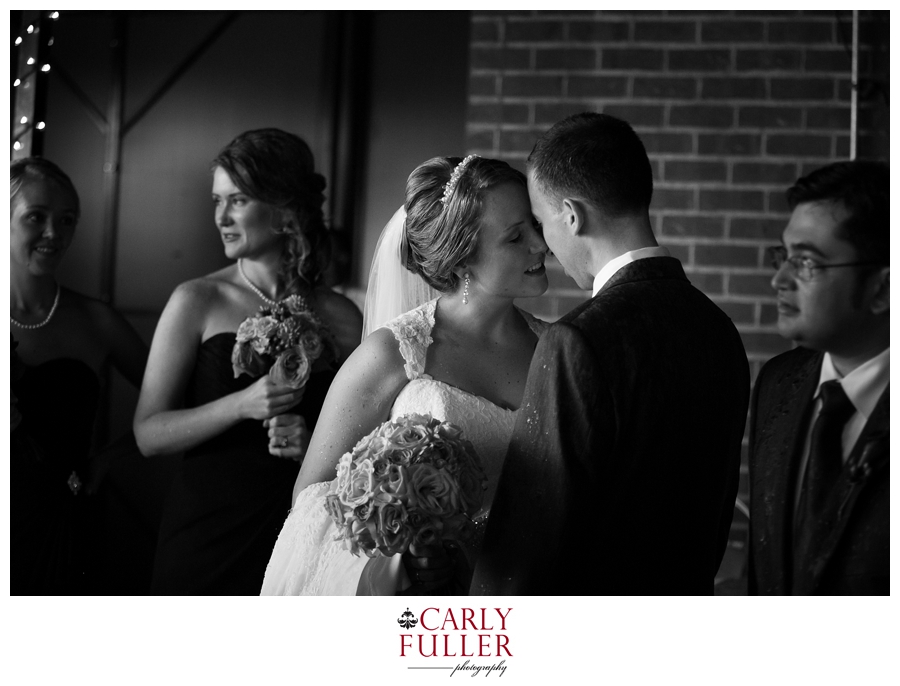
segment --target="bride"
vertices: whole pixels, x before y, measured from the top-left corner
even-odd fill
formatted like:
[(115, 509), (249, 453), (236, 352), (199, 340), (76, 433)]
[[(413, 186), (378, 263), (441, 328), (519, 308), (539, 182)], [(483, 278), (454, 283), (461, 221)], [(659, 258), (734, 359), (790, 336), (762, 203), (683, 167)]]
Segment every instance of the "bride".
[(373, 331), (343, 365), (330, 388), (294, 488), (295, 501), (274, 548), (262, 588), (263, 595), (390, 595), (412, 586), (400, 557), (354, 557), (335, 536), (337, 531), (326, 512), (323, 501), (332, 488), (339, 458), (382, 422), (411, 413), (427, 413), (460, 426), (478, 452), (488, 478), (483, 508), (475, 516), (475, 537), (464, 546), (468, 567), (473, 567), (536, 343), (546, 324), (513, 306), (514, 298), (540, 296), (548, 287), (544, 261), (548, 250), (530, 210), (524, 175), (503, 162), (470, 155), (466, 159), (435, 157), (416, 168), (408, 178), (405, 206), (394, 215), (379, 240), (367, 294), (365, 335)]

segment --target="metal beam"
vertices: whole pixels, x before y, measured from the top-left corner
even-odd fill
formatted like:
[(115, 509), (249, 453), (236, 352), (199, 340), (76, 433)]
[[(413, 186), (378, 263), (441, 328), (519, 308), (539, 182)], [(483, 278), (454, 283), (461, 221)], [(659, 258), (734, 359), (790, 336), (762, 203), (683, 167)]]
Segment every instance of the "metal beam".
[(236, 19), (240, 13), (239, 11), (232, 11), (224, 18), (174, 71), (164, 83), (152, 94), (148, 100), (125, 124), (123, 128), (123, 135), (128, 133), (140, 120), (166, 93), (181, 77), (203, 54)]
[(59, 77), (85, 109), (90, 118), (102, 135), (105, 134), (107, 129), (107, 120), (103, 113), (94, 103), (90, 98), (78, 85), (74, 79), (57, 61), (52, 61), (52, 68), (57, 77)]
[(360, 220), (361, 206), (358, 200), (363, 196), (365, 181), (366, 141), (368, 130), (370, 106), (369, 91), (371, 78), (372, 14), (366, 10), (341, 12), (338, 77), (339, 82), (335, 90), (333, 105), (333, 126), (334, 134), (331, 153), (334, 172), (333, 202), (333, 227), (346, 231), (352, 236), (356, 234)]
[(110, 43), (111, 51), (111, 79), (106, 118), (107, 125), (105, 146), (103, 191), (104, 211), (103, 233), (101, 239), (100, 299), (111, 304), (114, 298), (119, 199), (120, 199), (122, 126), (125, 91), (127, 43), (127, 16), (125, 12), (115, 11), (113, 18), (113, 35)]

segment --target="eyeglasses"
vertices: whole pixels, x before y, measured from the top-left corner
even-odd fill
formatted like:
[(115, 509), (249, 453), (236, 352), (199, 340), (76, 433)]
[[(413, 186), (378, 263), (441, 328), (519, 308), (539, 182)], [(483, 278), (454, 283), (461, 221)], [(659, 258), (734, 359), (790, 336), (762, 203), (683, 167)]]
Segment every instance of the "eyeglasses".
[(789, 257), (786, 248), (782, 246), (773, 246), (766, 249), (766, 257), (773, 268), (778, 270), (787, 262), (790, 266), (791, 271), (800, 281), (809, 281), (813, 279), (816, 271), (833, 268), (863, 266), (886, 266), (876, 262), (857, 262), (833, 264), (819, 264), (813, 258), (798, 256)]

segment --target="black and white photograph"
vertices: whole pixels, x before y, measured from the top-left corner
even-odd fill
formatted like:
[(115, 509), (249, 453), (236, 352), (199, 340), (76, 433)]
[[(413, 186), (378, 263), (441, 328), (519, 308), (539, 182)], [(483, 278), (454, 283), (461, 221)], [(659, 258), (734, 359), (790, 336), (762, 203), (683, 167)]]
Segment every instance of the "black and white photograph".
[(10, 9), (10, 367), (8, 670), (13, 683), (208, 683), (331, 682), (418, 683), (475, 677), (525, 683), (880, 683), (897, 675), (890, 566), (890, 11), (886, 9), (532, 9), (228, 7)]

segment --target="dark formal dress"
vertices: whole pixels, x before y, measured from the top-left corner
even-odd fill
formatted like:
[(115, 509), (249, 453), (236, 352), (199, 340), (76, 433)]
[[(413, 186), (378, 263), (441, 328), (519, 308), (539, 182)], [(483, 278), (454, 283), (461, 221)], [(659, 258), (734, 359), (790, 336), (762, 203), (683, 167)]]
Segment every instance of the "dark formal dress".
[[(159, 538), (154, 569), (152, 592), (156, 594), (225, 595), (255, 595), (259, 593), (268, 560), (291, 505), (291, 496), (300, 462), (269, 455), (267, 431), (259, 420), (245, 420), (225, 432), (185, 453), (167, 501)], [(185, 407), (200, 406), (251, 385), (257, 380), (246, 375), (235, 378), (230, 360), (236, 334), (220, 333), (202, 342), (187, 390)], [(335, 371), (317, 371), (310, 376), (302, 401), (291, 412), (301, 414), (312, 431)]]
[(801, 347), (771, 359), (761, 371), (755, 384), (751, 406), (750, 448), (751, 542), (749, 585), (750, 594), (780, 595), (785, 594), (869, 595), (889, 594), (890, 570), (889, 387), (882, 394), (827, 497), (822, 515), (813, 524), (815, 546), (795, 562), (794, 503), (806, 434), (824, 355)]
[(552, 325), (537, 347), (473, 581), (472, 593), (531, 595), (712, 594), (714, 579), (725, 550), (738, 484), (741, 444), (750, 389), (748, 362), (739, 335), (729, 318), (688, 281), (678, 260), (670, 257), (650, 257), (629, 263), (614, 274), (596, 296)]
[(87, 480), (90, 451), (100, 389), (98, 378), (89, 366), (75, 359), (62, 358), (25, 368), (24, 374), (11, 384), (22, 420), (11, 436), (10, 470), (10, 593), (14, 595), (81, 594), (97, 593), (101, 506), (94, 496), (88, 496), (84, 490), (70, 487), (76, 483), (73, 472), (82, 483)]

